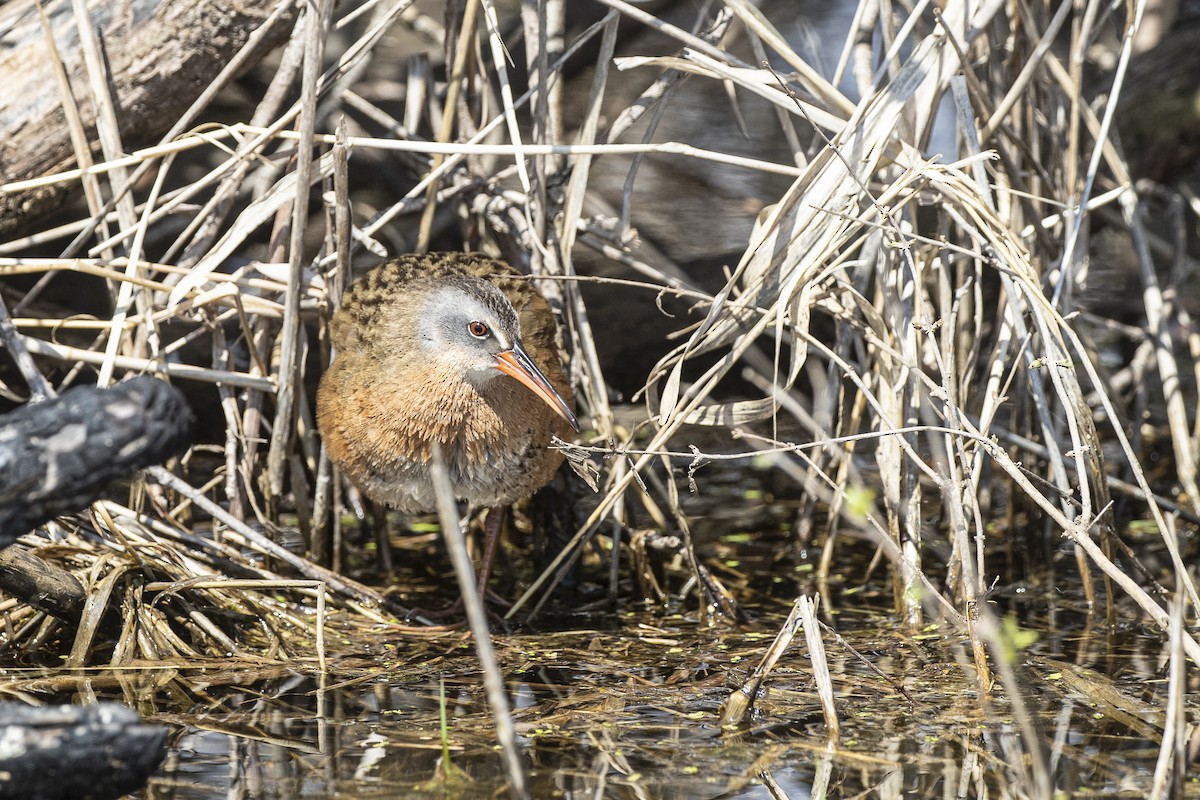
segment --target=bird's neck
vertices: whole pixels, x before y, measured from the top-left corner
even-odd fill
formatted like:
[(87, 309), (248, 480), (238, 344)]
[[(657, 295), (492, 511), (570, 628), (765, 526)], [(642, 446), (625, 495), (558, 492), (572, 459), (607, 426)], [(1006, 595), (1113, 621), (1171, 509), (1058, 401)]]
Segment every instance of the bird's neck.
[(504, 431), (507, 424), (497, 411), (510, 403), (513, 386), (520, 387), (497, 372), (495, 378), (464, 379), (461, 372), (451, 369), (440, 370), (435, 368), (422, 372), (416, 382), (403, 388), (404, 416), (410, 420), (410, 428), (428, 450), (436, 443), (450, 457), (459, 452), (482, 454), (483, 447), (489, 440)]

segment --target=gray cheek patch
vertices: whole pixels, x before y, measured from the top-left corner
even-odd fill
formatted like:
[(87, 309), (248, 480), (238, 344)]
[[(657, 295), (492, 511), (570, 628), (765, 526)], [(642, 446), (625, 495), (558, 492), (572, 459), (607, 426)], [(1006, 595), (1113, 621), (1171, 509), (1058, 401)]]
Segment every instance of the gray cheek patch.
[(494, 286), (480, 282), (478, 298), (461, 286), (449, 286), (437, 289), (429, 294), (420, 318), (420, 337), (424, 346), (428, 348), (436, 348), (439, 342), (460, 340), (469, 341), (467, 327), (471, 321), (481, 321), (488, 325), (499, 346), (498, 350), (507, 350), (513, 346), (514, 337), (509, 331), (519, 335), (519, 323), (511, 306)]

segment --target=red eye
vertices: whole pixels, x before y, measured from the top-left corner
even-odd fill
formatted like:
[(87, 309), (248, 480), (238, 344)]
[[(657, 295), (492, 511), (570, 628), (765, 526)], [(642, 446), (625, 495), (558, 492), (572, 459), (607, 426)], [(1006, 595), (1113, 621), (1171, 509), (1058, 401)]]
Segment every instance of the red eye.
[(481, 339), (485, 338), (489, 335), (490, 331), (488, 327), (485, 323), (478, 321), (470, 321), (467, 327), (470, 334), (475, 337)]

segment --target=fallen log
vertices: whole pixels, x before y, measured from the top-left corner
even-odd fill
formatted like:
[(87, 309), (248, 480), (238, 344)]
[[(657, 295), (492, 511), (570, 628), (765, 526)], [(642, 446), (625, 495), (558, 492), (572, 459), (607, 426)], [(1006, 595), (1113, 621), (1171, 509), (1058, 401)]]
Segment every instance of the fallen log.
[(165, 757), (167, 727), (144, 724), (136, 713), (115, 703), (103, 703), (86, 706), (31, 707), (16, 703), (0, 703), (0, 783), (0, 800), (30, 800), (113, 800), (142, 786)]
[[(253, 65), (289, 35), (294, 17), (294, 2), (285, 0), (87, 0), (88, 21), (98, 35), (109, 74), (99, 80), (108, 86), (125, 150), (151, 144), (168, 131), (268, 18), (272, 23), (244, 58), (243, 70)], [(0, 7), (0, 117), (0, 184), (35, 178), (75, 166), (75, 155), (52, 53), (34, 0), (15, 0)], [(72, 0), (53, 0), (42, 4), (91, 148), (98, 147), (95, 131), (96, 107), (91, 91)], [(80, 185), (78, 180), (14, 193), (0, 193), (0, 236), (25, 227), (28, 222), (60, 206)], [(283, 3), (288, 12), (271, 19), (271, 12)]]
[(79, 387), (54, 400), (26, 405), (0, 418), (0, 548), (8, 546), (16, 537), (60, 515), (76, 511), (97, 500), (110, 482), (179, 453), (190, 444), (195, 419), (181, 394), (165, 382), (142, 375), (111, 388)]
[(82, 584), (72, 573), (41, 558), (19, 546), (12, 546), (0, 551), (0, 591), (23, 600), (35, 609), (72, 624), (78, 624), (87, 596)]

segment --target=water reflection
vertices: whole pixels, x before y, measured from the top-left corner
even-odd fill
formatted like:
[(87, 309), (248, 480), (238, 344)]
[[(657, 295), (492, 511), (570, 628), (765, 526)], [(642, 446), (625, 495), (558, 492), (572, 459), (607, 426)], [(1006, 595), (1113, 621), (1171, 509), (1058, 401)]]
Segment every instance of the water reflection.
[[(652, 612), (624, 612), (620, 629), (497, 636), (521, 749), (535, 798), (758, 798), (871, 795), (880, 797), (1021, 796), (1028, 785), (1019, 763), (1023, 745), (1001, 697), (992, 696), (984, 714), (962, 643), (938, 633), (912, 637), (897, 633), (891, 619), (866, 606), (838, 616), (840, 634), (909, 694), (911, 703), (849, 652), (828, 645), (843, 733), (839, 742), (828, 743), (803, 648), (788, 652), (761, 694), (748, 724), (733, 731), (718, 728), (721, 704), (766, 646), (761, 633), (782, 620), (761, 616), (748, 626), (704, 631), (684, 617), (667, 618)], [(139, 797), (207, 800), (211, 798), (491, 797), (505, 785), (474, 658), (457, 634), (422, 637), (381, 632), (360, 654), (341, 658), (324, 681), (300, 666), (220, 671), (178, 667), (80, 675), (12, 670), (5, 675), (10, 693), (36, 693), (61, 699), (114, 698), (138, 709), (146, 718), (178, 727), (167, 763)], [(1160, 639), (1133, 626), (1099, 636), (1086, 617), (1058, 602), (1053, 612), (1060, 629), (1068, 618), (1081, 623), (1040, 639), (1023, 653), (1017, 674), (1027, 676), (1028, 696), (1057, 788), (1108, 795), (1144, 789), (1153, 771), (1162, 724)], [(445, 747), (455, 771), (444, 769), (442, 705), (446, 711)]]

